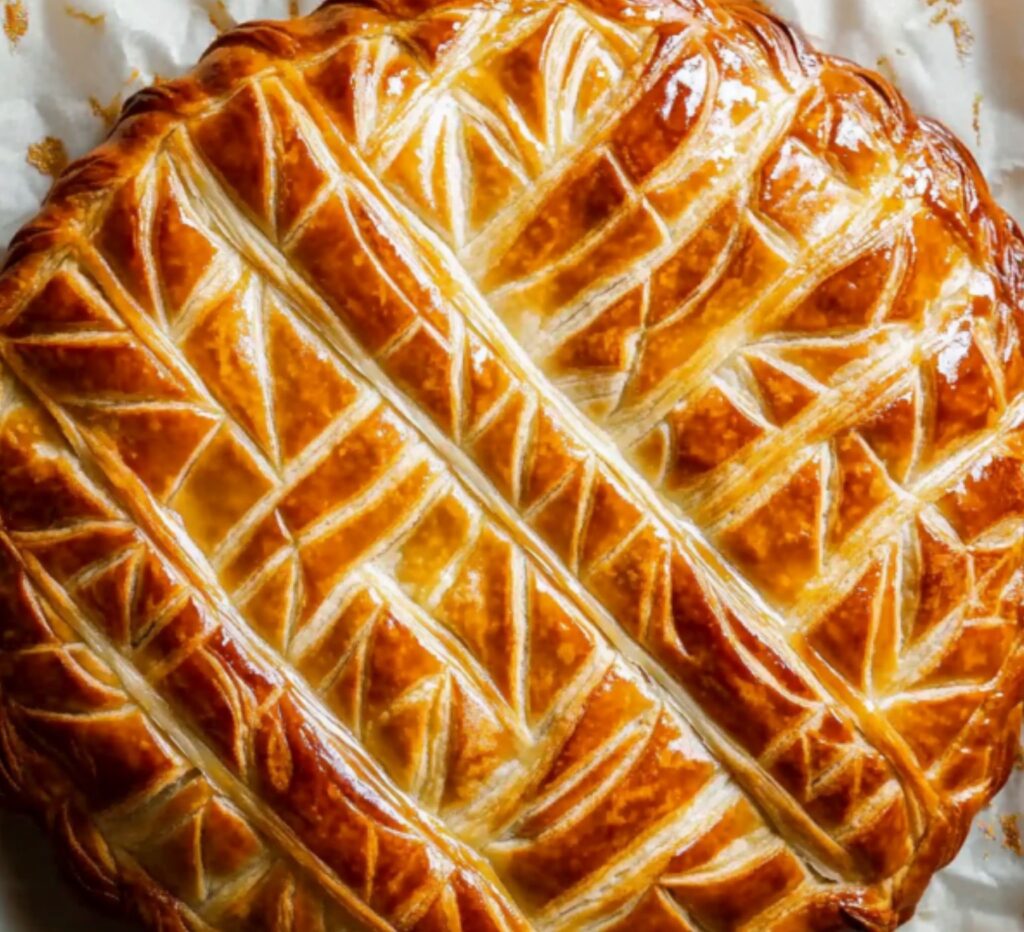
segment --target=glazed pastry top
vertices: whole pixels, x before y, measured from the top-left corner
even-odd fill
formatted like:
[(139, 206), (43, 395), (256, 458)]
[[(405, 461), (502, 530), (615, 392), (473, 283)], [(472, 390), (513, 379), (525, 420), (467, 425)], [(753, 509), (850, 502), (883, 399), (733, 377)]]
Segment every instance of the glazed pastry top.
[(938, 126), (918, 119), (880, 77), (814, 52), (799, 35), (751, 3), (702, 0), (383, 3), (334, 3), (302, 21), (250, 24), (219, 39), (192, 75), (134, 97), (110, 141), (63, 176), (40, 215), (13, 242), (0, 286), (0, 777), (25, 803), (66, 824), (65, 842), (94, 892), (129, 905), (154, 928), (295, 929), (774, 929), (891, 928), (908, 917), (931, 875), (955, 854), (974, 815), (1006, 779), (1020, 729), (1024, 367), (1024, 246), (962, 147)]

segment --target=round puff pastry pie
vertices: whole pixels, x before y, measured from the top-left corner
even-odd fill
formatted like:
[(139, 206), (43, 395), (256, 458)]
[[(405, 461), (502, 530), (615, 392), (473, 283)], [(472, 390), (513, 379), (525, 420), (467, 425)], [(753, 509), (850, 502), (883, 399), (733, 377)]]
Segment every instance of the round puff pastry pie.
[(1021, 725), (1024, 477), (1024, 245), (960, 144), (915, 115), (881, 77), (819, 54), (759, 6), (737, 0), (380, 0), (332, 3), (302, 21), (251, 24), (220, 38), (191, 75), (136, 95), (108, 143), (70, 168), (11, 248), (0, 285), (0, 776), (10, 794), (44, 818), (85, 887), (159, 930), (710, 930), (890, 929), (909, 917), (930, 877), (956, 853), (972, 818), (1007, 778)]

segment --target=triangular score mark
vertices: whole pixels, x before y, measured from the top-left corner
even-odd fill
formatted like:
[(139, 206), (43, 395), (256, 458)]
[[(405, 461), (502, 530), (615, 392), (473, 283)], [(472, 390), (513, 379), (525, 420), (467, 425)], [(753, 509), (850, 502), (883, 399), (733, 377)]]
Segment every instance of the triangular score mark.
[(783, 426), (795, 418), (818, 399), (821, 393), (820, 387), (811, 386), (772, 361), (760, 356), (748, 355), (747, 360), (767, 409), (770, 419), (779, 426)]
[(920, 406), (920, 389), (915, 385), (871, 415), (857, 428), (870, 447), (886, 466), (893, 479), (899, 484), (906, 481), (914, 462), (919, 432)]
[(767, 501), (722, 534), (723, 543), (747, 574), (768, 594), (785, 602), (798, 594), (804, 584), (820, 572), (823, 552), (821, 513), (824, 501), (824, 486), (821, 455), (817, 453), (792, 475), (782, 488), (771, 496)]
[(26, 303), (16, 317), (5, 325), (3, 332), (6, 337), (13, 339), (81, 330), (111, 332), (123, 330), (125, 326), (95, 293), (76, 275), (67, 271), (61, 271), (51, 277), (36, 296)]
[(298, 326), (291, 315), (271, 301), (268, 313), (266, 336), (274, 414), (282, 457), (286, 463), (294, 459), (356, 400), (360, 391), (327, 347), (314, 336)]
[(169, 169), (165, 167), (161, 173), (158, 182), (153, 234), (153, 251), (158, 277), (163, 287), (165, 309), (172, 324), (186, 305), (194, 289), (209, 267), (216, 254), (216, 248), (210, 238), (201, 231), (190, 214), (183, 210), (169, 175)]
[(885, 469), (877, 461), (865, 442), (857, 433), (850, 432), (835, 440), (835, 454), (837, 477), (837, 492), (830, 519), (830, 542), (836, 546), (841, 545), (868, 517), (891, 497), (893, 493)]
[(272, 427), (261, 362), (264, 356), (263, 342), (260, 335), (261, 283), (254, 277), (246, 276), (234, 290), (204, 311), (182, 342), (183, 351), (209, 390), (255, 441), (266, 454), (273, 456)]
[(221, 422), (216, 413), (194, 407), (151, 404), (147, 405), (111, 407), (74, 407), (77, 417), (111, 445), (128, 468), (135, 473), (158, 500), (163, 501), (175, 490), (184, 473)]
[(847, 594), (818, 620), (811, 625), (806, 636), (807, 641), (819, 656), (857, 690), (864, 692), (868, 686), (871, 651), (876, 619), (880, 610), (886, 567), (881, 563), (874, 563)]

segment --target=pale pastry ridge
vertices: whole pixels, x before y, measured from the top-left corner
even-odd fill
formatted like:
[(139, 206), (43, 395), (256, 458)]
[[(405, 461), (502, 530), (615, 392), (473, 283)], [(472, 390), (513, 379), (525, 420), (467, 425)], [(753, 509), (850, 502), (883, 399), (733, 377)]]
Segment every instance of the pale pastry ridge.
[(250, 24), (220, 37), (190, 76), (137, 94), (106, 144), (70, 167), (10, 248), (0, 286), (0, 786), (49, 825), (85, 888), (154, 929), (668, 930), (893, 928), (909, 917), (929, 880), (958, 851), (973, 817), (1008, 778), (1021, 728), (1024, 244), (963, 147), (938, 125), (917, 118), (884, 78), (814, 51), (799, 34), (754, 3), (715, 0), (379, 1), (330, 3), (306, 19)]

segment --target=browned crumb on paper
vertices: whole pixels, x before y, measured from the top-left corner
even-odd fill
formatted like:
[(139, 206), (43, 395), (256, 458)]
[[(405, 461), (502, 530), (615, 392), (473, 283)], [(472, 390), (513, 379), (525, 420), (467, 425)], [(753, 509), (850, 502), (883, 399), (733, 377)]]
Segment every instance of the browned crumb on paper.
[[(119, 118), (124, 98), (124, 90), (116, 93), (107, 104), (103, 104), (96, 96), (89, 96), (89, 104), (93, 115), (102, 120), (107, 131), (111, 130)], [(140, 78), (140, 72), (136, 67), (123, 82), (122, 88), (128, 88)], [(159, 77), (155, 75), (155, 81), (159, 84)]]
[(978, 819), (976, 823), (975, 823), (978, 830), (988, 839), (995, 842), (997, 839), (996, 833), (993, 824), (984, 819)]
[(108, 131), (113, 128), (119, 116), (122, 104), (122, 97), (121, 93), (117, 93), (105, 106), (96, 96), (90, 96), (89, 101), (90, 109), (95, 116), (103, 121), (105, 127)]
[(957, 13), (962, 5), (963, 0), (923, 0), (927, 5), (935, 10), (931, 21), (933, 25), (947, 24), (953, 35), (954, 41), (958, 54), (962, 60), (968, 58), (974, 47), (975, 37), (971, 28), (965, 18)]
[(1022, 841), (1020, 823), (1018, 814), (1010, 814), (1002, 817), (1001, 824), (1003, 835), (1003, 846), (1019, 857), (1024, 857), (1024, 841)]
[(60, 174), (70, 161), (63, 141), (53, 136), (47, 136), (42, 140), (29, 146), (27, 151), (26, 158), (27, 163), (43, 174), (55, 178)]
[(105, 23), (105, 14), (91, 14), (68, 3), (65, 7), (65, 13), (70, 17), (93, 27), (102, 28)]
[[(973, 118), (972, 123), (976, 138), (977, 143), (980, 147), (982, 143), (982, 107), (984, 100), (984, 95), (978, 92), (975, 96), (973, 106)], [(1021, 767), (1020, 752), (1018, 752), (1018, 758), (1015, 765), (1019, 768)]]
[(886, 79), (895, 84), (896, 82), (896, 73), (891, 58), (886, 55), (878, 57), (876, 64), (877, 69)]
[(29, 24), (27, 11), (22, 0), (8, 0), (3, 6), (3, 30), (12, 47), (16, 46), (27, 33)]
[(289, 0), (288, 5), (288, 13), (291, 18), (295, 18), (300, 17), (299, 0)]

